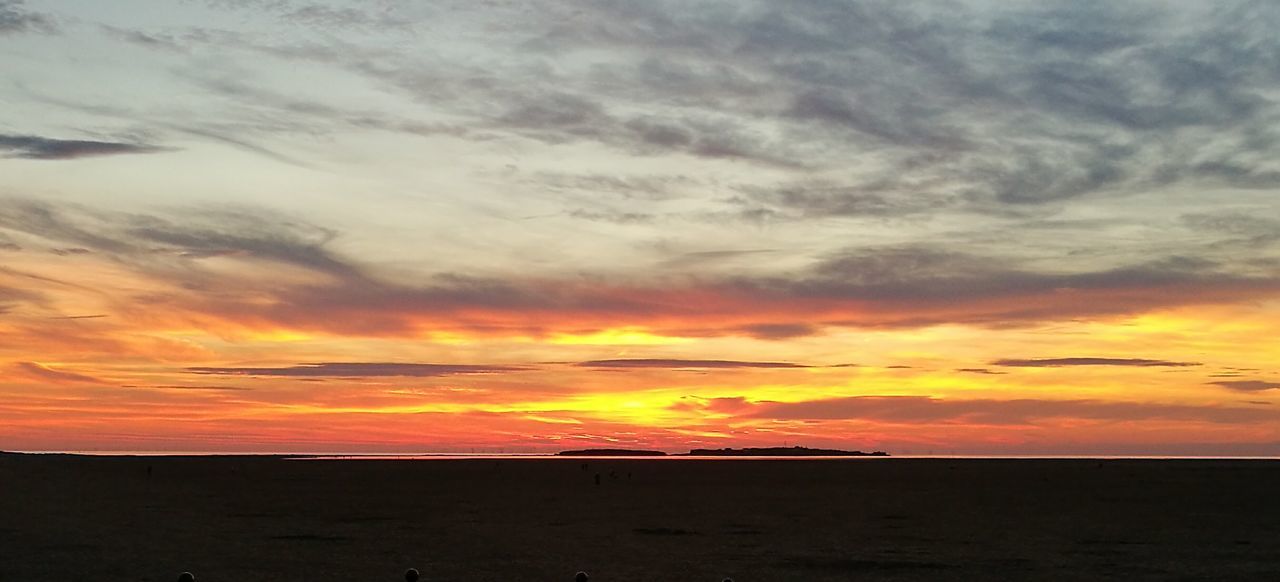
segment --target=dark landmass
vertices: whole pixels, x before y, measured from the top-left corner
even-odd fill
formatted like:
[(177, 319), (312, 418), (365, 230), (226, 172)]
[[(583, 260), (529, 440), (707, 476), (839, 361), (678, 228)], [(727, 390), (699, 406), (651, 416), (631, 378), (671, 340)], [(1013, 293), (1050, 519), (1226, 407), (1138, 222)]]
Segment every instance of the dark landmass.
[(736, 449), (732, 448), (710, 449), (693, 449), (686, 456), (694, 456), (775, 457), (779, 456), (792, 457), (800, 456), (804, 457), (817, 456), (862, 457), (866, 456), (887, 457), (888, 453), (881, 451), (869, 452), (811, 448), (797, 446), (789, 447), (747, 448)]
[(1263, 460), (940, 459), (892, 458), (870, 463), (810, 459), (749, 462), (674, 457), (593, 459), (589, 470), (561, 459), (319, 460), (293, 461), (269, 457), (108, 457), (33, 454), (0, 456), (0, 580), (19, 582), (111, 581), (170, 582), (189, 570), (202, 582), (397, 581), (409, 566), (422, 569), (425, 580), (571, 580), (573, 572), (585, 569), (594, 579), (621, 582), (724, 579), (782, 582), (1001, 580), (1065, 581), (1274, 580), (1279, 569), (1280, 462)]
[(596, 449), (570, 450), (557, 452), (557, 456), (627, 456), (644, 457), (667, 456), (667, 453), (660, 451), (598, 448)]

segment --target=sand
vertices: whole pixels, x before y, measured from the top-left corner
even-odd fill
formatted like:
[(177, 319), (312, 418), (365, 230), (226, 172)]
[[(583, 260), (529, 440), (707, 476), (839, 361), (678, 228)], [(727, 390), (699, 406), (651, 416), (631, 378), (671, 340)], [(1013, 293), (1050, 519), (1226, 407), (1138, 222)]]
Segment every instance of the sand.
[(596, 581), (756, 581), (913, 580), (1280, 579), (1280, 463), (1267, 461), (1092, 461), (857, 459), (828, 461), (648, 460), (289, 461), (272, 458), (115, 458), (0, 456), (0, 581), (173, 581), (182, 570), (194, 571), (199, 582), (245, 582), (275, 580), (395, 582), (406, 567), (418, 567), (429, 581), (565, 581), (581, 568)]

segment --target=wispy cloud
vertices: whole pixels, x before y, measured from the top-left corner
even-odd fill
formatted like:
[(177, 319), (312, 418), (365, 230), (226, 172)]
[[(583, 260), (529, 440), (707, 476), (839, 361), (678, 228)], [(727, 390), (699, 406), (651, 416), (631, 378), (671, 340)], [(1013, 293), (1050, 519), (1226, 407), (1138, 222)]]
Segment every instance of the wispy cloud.
[(784, 420), (864, 420), (913, 424), (935, 422), (948, 422), (982, 424), (1027, 424), (1042, 420), (1057, 418), (1109, 421), (1130, 421), (1160, 419), (1186, 420), (1216, 423), (1265, 422), (1280, 420), (1280, 413), (1261, 409), (1097, 400), (993, 399), (946, 399), (912, 396), (861, 396), (855, 397), (784, 403), (758, 402), (743, 416)]
[(1210, 382), (1210, 384), (1219, 386), (1233, 390), (1245, 392), (1257, 392), (1280, 389), (1280, 382), (1256, 380), (1238, 380), (1236, 381), (1222, 381)]
[(472, 374), (490, 374), (521, 371), (525, 368), (514, 366), (415, 363), (369, 362), (329, 362), (327, 363), (312, 363), (283, 367), (188, 367), (187, 372), (203, 375), (302, 377), (433, 377)]
[(66, 160), (93, 157), (132, 154), (151, 154), (172, 151), (170, 148), (140, 143), (58, 139), (27, 135), (0, 134), (0, 152), (8, 152), (4, 157), (43, 160)]
[(1141, 367), (1183, 367), (1200, 366), (1200, 363), (1134, 358), (1080, 357), (1068, 357), (1066, 358), (1015, 359), (1003, 359), (992, 361), (991, 365), (1009, 367), (1057, 367), (1080, 366), (1118, 366)]
[(13, 365), (13, 370), (20, 375), (33, 380), (63, 384), (107, 384), (104, 380), (88, 375), (60, 370), (35, 362), (18, 362)]
[(722, 369), (745, 368), (805, 368), (810, 366), (787, 362), (770, 362), (718, 360), (672, 359), (610, 359), (579, 362), (576, 366), (592, 368), (647, 368), (670, 369)]

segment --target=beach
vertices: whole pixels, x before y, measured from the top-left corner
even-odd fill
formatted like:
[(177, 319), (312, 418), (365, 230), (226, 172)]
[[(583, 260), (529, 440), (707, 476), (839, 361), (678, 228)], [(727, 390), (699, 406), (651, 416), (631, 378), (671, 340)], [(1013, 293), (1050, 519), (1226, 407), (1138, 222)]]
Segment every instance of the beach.
[(0, 579), (6, 582), (86, 580), (170, 581), (187, 569), (201, 582), (241, 582), (282, 580), (396, 582), (407, 567), (419, 568), (427, 581), (568, 581), (578, 569), (590, 572), (593, 581), (776, 581), (1017, 579), (1062, 580), (1277, 579), (1280, 568), (1280, 462), (1236, 460), (1022, 460), (991, 459), (699, 460), (646, 459), (290, 460), (273, 457), (101, 457), (50, 455), (0, 455)]

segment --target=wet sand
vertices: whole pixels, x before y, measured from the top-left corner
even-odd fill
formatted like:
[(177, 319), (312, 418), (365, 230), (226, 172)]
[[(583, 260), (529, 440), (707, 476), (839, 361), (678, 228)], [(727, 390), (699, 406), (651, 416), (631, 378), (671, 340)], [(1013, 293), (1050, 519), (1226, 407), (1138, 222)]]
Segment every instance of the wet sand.
[(88, 580), (172, 581), (181, 570), (193, 570), (200, 582), (306, 581), (397, 581), (405, 567), (419, 567), (430, 581), (568, 581), (577, 569), (589, 571), (593, 581), (750, 581), (1203, 579), (1280, 580), (1280, 461), (1167, 461), (868, 459), (792, 461), (589, 460), (289, 461), (272, 458), (97, 458), (54, 456), (0, 456), (0, 579), (6, 582)]

